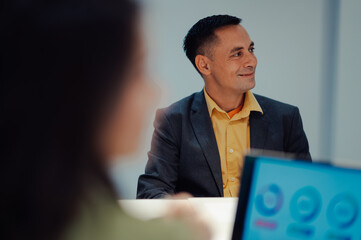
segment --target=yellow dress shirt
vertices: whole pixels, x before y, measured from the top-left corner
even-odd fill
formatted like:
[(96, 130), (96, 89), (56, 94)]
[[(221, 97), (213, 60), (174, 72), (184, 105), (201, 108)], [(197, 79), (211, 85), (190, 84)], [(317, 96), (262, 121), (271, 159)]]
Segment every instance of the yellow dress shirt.
[(207, 93), (204, 88), (204, 94), (211, 120), (217, 143), (221, 161), (222, 176), (223, 184), (224, 197), (238, 197), (240, 185), (240, 177), (243, 166), (243, 158), (244, 156), (250, 148), (250, 137), (249, 116), (251, 111), (257, 111), (263, 113), (261, 108), (251, 91), (246, 91), (243, 107), (239, 108), (239, 112), (235, 113), (233, 109), (232, 114), (231, 114), (224, 111), (217, 105)]

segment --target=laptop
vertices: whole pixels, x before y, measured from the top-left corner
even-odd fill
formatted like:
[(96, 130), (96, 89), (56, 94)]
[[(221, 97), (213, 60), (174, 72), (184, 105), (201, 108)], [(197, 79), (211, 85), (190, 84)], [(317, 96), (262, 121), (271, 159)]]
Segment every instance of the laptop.
[(288, 239), (315, 239), (342, 240), (361, 239), (361, 170), (337, 167), (329, 164), (303, 162), (263, 156), (246, 156), (238, 205), (232, 239), (236, 240), (273, 239), (281, 240)]

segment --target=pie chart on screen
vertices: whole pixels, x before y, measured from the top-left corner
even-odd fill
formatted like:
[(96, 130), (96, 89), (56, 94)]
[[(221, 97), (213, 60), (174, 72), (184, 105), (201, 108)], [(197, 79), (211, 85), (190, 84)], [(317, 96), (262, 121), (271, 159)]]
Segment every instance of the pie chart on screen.
[(260, 190), (257, 194), (255, 200), (255, 206), (257, 210), (261, 215), (266, 216), (272, 216), (276, 214), (281, 208), (283, 203), (283, 195), (281, 189), (275, 184), (269, 184), (271, 185), (267, 185)]

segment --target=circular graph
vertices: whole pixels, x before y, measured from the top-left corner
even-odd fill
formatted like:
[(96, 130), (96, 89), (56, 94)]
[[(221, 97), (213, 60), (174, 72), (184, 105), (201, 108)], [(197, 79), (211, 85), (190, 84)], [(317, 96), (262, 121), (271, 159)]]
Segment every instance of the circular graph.
[(319, 193), (315, 188), (308, 186), (303, 188), (302, 188), (296, 192), (293, 196), (291, 200), (290, 207), (291, 216), (297, 221), (302, 222), (308, 222), (314, 219), (319, 214), (321, 206), (321, 197)]
[(283, 195), (280, 188), (275, 184), (271, 184), (264, 187), (260, 190), (256, 196), (255, 201), (255, 206), (259, 213), (265, 216), (271, 216), (277, 213), (280, 209), (283, 203)]
[(327, 209), (327, 216), (329, 224), (335, 227), (340, 229), (344, 229), (350, 227), (355, 221), (357, 217), (358, 213), (358, 206), (356, 200), (352, 197), (346, 194), (337, 194), (331, 201)]

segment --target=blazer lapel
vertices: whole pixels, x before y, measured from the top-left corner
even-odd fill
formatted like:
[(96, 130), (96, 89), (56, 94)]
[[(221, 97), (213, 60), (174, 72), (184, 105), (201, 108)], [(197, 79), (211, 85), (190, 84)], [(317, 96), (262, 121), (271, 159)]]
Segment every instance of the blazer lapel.
[(251, 149), (256, 149), (261, 151), (261, 154), (265, 146), (266, 141), (268, 137), (269, 131), (269, 121), (267, 121), (267, 119), (266, 115), (262, 115), (262, 113), (258, 112), (251, 112), (250, 117), (250, 143)]
[(197, 139), (199, 143), (210, 168), (220, 194), (220, 196), (223, 196), (223, 189), (222, 174), (220, 160), (220, 156), (218, 150), (217, 144), (212, 125), (205, 99), (203, 90), (195, 95), (192, 105), (192, 111), (190, 115), (192, 127)]

